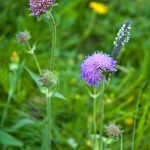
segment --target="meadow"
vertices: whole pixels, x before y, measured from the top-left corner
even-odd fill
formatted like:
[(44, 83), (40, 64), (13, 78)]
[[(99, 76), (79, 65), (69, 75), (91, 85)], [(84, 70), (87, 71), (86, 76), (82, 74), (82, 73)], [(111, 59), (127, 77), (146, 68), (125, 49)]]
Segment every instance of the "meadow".
[[(77, 0), (73, 1), (65, 0), (59, 0), (55, 1), (56, 6), (52, 7), (52, 14), (42, 15), (40, 21), (37, 16), (32, 16), (28, 0), (17, 1), (9, 0), (4, 1), (0, 0), (0, 93), (0, 150), (73, 150), (71, 149), (81, 150), (150, 150), (150, 86), (149, 82), (150, 74), (149, 62), (150, 56), (150, 44), (149, 35), (150, 25), (149, 21), (150, 17), (150, 0), (107, 0), (97, 1), (102, 7), (93, 7), (90, 0)], [(116, 67), (117, 71), (106, 77), (106, 82), (99, 83), (96, 89), (93, 85), (89, 86), (85, 80), (81, 78), (81, 66), (86, 56), (90, 56), (96, 51), (100, 51), (111, 55), (113, 51), (115, 39), (119, 30), (125, 22), (130, 22), (131, 26), (129, 42), (124, 45), (120, 51), (119, 57), (115, 58), (117, 62)], [(107, 129), (112, 124), (118, 127), (119, 133), (109, 135)], [(27, 42), (23, 43), (18, 37), (21, 32), (29, 33)], [(101, 94), (96, 96), (92, 95), (93, 88)], [(93, 109), (94, 99), (97, 99), (97, 105)], [(99, 147), (99, 140), (103, 147)], [(56, 29), (56, 42), (55, 39), (55, 27)], [(92, 146), (97, 144), (98, 146)]]

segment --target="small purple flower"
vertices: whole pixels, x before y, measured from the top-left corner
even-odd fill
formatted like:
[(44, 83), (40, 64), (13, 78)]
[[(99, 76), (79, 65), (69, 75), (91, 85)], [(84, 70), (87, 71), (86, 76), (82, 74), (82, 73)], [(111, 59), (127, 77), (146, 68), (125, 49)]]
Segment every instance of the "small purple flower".
[(101, 52), (95, 52), (90, 56), (86, 57), (81, 65), (81, 78), (84, 78), (89, 85), (94, 85), (94, 87), (97, 87), (98, 85), (98, 81), (103, 82), (103, 73), (108, 73), (117, 71), (115, 67), (116, 67), (116, 63), (117, 63), (113, 58), (106, 54), (104, 54)]
[(30, 8), (34, 16), (39, 16), (43, 13), (46, 12), (47, 9), (53, 4), (54, 0), (30, 0), (29, 3)]

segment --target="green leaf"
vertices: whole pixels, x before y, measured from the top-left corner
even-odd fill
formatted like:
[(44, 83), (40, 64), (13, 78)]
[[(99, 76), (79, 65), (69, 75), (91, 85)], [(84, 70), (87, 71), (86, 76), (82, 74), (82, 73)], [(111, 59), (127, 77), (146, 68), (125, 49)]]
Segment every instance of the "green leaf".
[(52, 95), (55, 97), (59, 99), (61, 99), (67, 101), (67, 99), (60, 93), (56, 92)]
[(16, 131), (21, 128), (27, 125), (29, 125), (35, 123), (31, 120), (27, 119), (23, 119), (19, 120), (16, 124), (11, 127), (9, 131)]
[(42, 90), (42, 88), (39, 81), (40, 77), (35, 73), (30, 70), (29, 68), (25, 67), (25, 68), (31, 77), (38, 87), (41, 92)]
[(19, 140), (14, 137), (6, 132), (7, 131), (1, 130), (0, 131), (0, 143), (4, 145), (18, 146), (19, 147), (23, 145), (22, 141)]

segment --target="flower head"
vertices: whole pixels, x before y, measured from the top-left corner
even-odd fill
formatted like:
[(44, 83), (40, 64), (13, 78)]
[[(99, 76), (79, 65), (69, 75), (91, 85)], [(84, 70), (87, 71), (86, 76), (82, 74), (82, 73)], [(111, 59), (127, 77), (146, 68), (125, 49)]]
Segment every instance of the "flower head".
[(89, 5), (90, 9), (91, 8), (99, 14), (106, 14), (108, 12), (108, 8), (105, 4), (96, 2), (91, 2)]
[(19, 32), (16, 36), (17, 39), (19, 43), (24, 44), (31, 38), (30, 32), (26, 31), (22, 32)]
[(51, 5), (53, 4), (54, 0), (30, 0), (29, 3), (30, 8), (34, 16), (39, 16), (43, 13), (46, 12), (47, 9), (50, 8)]
[(51, 71), (47, 69), (45, 71), (44, 69), (40, 78), (40, 81), (43, 87), (48, 88), (50, 88), (56, 85), (57, 85), (57, 78), (52, 71)]
[(116, 65), (116, 61), (108, 55), (106, 54), (101, 53), (103, 52), (95, 52), (90, 56), (86, 57), (82, 64), (81, 65), (81, 78), (84, 78), (89, 85), (94, 85), (94, 87), (97, 87), (98, 86), (98, 82), (101, 81), (102, 83), (103, 79), (103, 75), (104, 73), (108, 73), (117, 71), (115, 67)]
[(121, 133), (121, 132), (120, 128), (116, 125), (112, 123), (112, 124), (109, 125), (105, 127), (106, 133), (109, 137), (110, 136), (119, 137)]

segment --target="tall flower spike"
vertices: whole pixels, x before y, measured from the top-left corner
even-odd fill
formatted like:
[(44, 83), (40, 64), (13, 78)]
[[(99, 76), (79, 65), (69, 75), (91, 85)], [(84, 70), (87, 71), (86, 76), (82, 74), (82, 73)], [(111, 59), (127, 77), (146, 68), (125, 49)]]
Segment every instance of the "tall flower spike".
[(53, 4), (54, 0), (30, 0), (29, 3), (29, 5), (33, 15), (35, 16), (39, 16), (44, 13), (45, 13), (48, 8), (51, 8), (49, 7)]
[(116, 40), (114, 42), (114, 48), (112, 53), (112, 57), (117, 58), (119, 55), (120, 51), (125, 44), (126, 43), (129, 41), (130, 36), (130, 32), (131, 26), (129, 22), (126, 22), (121, 28), (117, 34)]
[(94, 87), (97, 87), (98, 85), (98, 81), (103, 82), (104, 74), (104, 73), (108, 73), (117, 71), (115, 67), (117, 62), (112, 58), (109, 55), (105, 54), (101, 53), (103, 52), (95, 52), (90, 56), (86, 57), (82, 64), (81, 65), (81, 78), (84, 78), (88, 84), (89, 85), (94, 85)]

